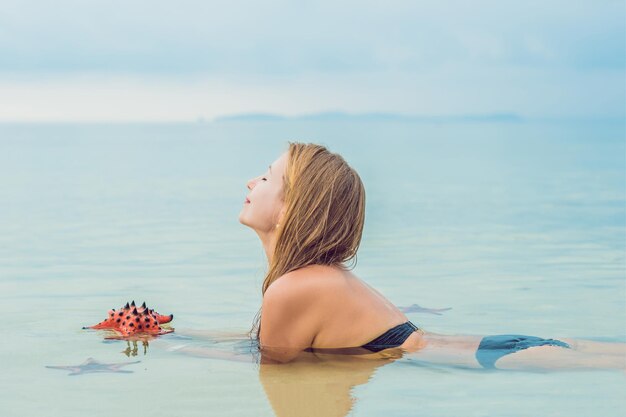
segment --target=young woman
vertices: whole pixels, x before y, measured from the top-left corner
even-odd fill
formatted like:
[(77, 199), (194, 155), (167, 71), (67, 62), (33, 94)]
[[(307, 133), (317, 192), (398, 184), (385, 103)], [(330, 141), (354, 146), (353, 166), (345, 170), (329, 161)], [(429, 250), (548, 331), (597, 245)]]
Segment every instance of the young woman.
[(259, 342), (263, 363), (284, 363), (309, 354), (348, 354), (372, 359), (406, 353), (424, 361), (471, 367), (495, 368), (496, 360), (499, 368), (574, 368), (582, 367), (623, 368), (625, 359), (624, 344), (565, 339), (559, 340), (520, 335), (476, 336), (445, 336), (425, 332), (409, 321), (397, 307), (351, 272), (347, 265), (355, 259), (362, 235), (365, 213), (365, 191), (359, 176), (341, 157), (316, 144), (290, 143), (288, 150), (270, 165), (264, 174), (247, 182), (248, 191), (238, 221), (257, 232), (267, 256), (269, 267), (262, 286), (263, 302), (253, 330)]

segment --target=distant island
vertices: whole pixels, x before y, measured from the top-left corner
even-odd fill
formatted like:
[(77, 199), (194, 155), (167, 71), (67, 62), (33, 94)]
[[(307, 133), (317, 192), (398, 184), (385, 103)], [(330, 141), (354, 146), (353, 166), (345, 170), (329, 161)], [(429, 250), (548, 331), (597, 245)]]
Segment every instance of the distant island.
[(359, 121), (427, 122), (450, 123), (475, 122), (521, 122), (525, 120), (522, 117), (513, 113), (468, 114), (456, 115), (422, 116), (416, 115), (408, 115), (396, 113), (381, 113), (383, 112), (365, 113), (325, 112), (315, 113), (291, 116), (269, 113), (246, 113), (222, 116), (215, 118), (213, 122), (252, 121)]

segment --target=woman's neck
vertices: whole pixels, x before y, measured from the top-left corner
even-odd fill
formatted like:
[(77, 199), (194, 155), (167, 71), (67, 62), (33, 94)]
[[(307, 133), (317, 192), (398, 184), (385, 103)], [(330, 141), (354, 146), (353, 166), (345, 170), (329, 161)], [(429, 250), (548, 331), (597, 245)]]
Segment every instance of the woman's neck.
[(271, 261), (274, 253), (274, 249), (276, 241), (276, 232), (274, 231), (268, 232), (264, 232), (256, 231), (260, 239), (266, 255), (269, 264)]

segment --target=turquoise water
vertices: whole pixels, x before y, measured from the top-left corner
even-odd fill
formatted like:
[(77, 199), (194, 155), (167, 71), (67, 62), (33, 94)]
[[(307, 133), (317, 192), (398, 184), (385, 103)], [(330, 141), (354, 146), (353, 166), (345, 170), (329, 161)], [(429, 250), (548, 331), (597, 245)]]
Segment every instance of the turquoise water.
[[(435, 123), (340, 121), (241, 121), (171, 125), (0, 125), (0, 312), (5, 319), (0, 351), (3, 371), (0, 375), (0, 416), (107, 416), (118, 413), (145, 413), (153, 416), (348, 415), (359, 416), (566, 416), (619, 415), (626, 406), (624, 373), (612, 371), (530, 372), (485, 372), (421, 364), (407, 358), (377, 369), (346, 363), (309, 367), (294, 364), (280, 371), (261, 369), (255, 364), (194, 357), (167, 349), (182, 343), (233, 350), (242, 343), (181, 337), (185, 330), (247, 332), (259, 305), (265, 258), (255, 234), (237, 222), (248, 178), (258, 175), (285, 149), (287, 140), (314, 141), (342, 154), (360, 173), (367, 189), (367, 220), (355, 273), (400, 306), (452, 307), (441, 316), (409, 312), (410, 320), (429, 331), (447, 334), (521, 333), (549, 337), (576, 337), (626, 342), (626, 150), (624, 122), (547, 122)], [(140, 345), (136, 356), (125, 354), (125, 341), (105, 341), (102, 333), (80, 329), (103, 319), (107, 310), (131, 300), (144, 301), (164, 314), (174, 313), (177, 332), (151, 342), (145, 355)], [(106, 363), (142, 361), (122, 368), (133, 373), (94, 373), (76, 376), (44, 366), (80, 364), (90, 357)]]

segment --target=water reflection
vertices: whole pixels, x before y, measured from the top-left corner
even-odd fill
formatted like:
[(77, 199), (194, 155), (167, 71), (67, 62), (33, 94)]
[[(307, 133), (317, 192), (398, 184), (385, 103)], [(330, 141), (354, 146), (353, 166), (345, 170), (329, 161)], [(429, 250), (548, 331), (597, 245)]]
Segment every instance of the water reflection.
[[(404, 353), (402, 349), (388, 349), (383, 352), (373, 353), (361, 348), (337, 349), (316, 349), (312, 351), (303, 351), (293, 361), (286, 363), (277, 363), (261, 355), (255, 342), (238, 334), (220, 334), (197, 331), (184, 331), (180, 335), (160, 339), (159, 345), (168, 345), (167, 350), (174, 351), (197, 357), (224, 359), (257, 364), (259, 378), (269, 402), (277, 417), (309, 417), (345, 417), (356, 403), (356, 399), (352, 394), (354, 387), (368, 382), (380, 367), (403, 357)], [(184, 344), (168, 344), (181, 336), (185, 338)], [(193, 334), (193, 338), (185, 337)]]
[[(138, 344), (136, 340), (132, 342), (132, 348), (131, 345), (131, 341), (127, 341), (127, 345), (126, 349), (122, 351), (127, 357), (136, 356), (138, 355)], [(144, 340), (142, 342), (143, 351), (143, 355), (146, 355), (149, 344), (148, 341)]]
[(148, 353), (149, 342), (159, 337), (159, 335), (139, 334), (128, 336), (121, 336), (115, 332), (106, 330), (107, 334), (104, 338), (105, 343), (116, 343), (119, 341), (126, 341), (126, 348), (120, 352), (124, 354), (128, 357), (139, 355), (139, 344), (141, 344), (143, 355)]
[(294, 417), (342, 417), (348, 414), (356, 402), (356, 398), (352, 395), (353, 387), (367, 383), (371, 379), (378, 367), (394, 362), (392, 357), (372, 359), (373, 355), (353, 356), (334, 354), (305, 353), (295, 361), (284, 364), (261, 364), (259, 368), (259, 377), (268, 399), (277, 417), (289, 416)]

